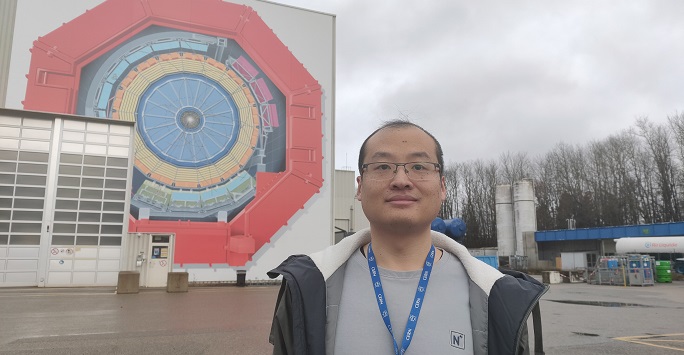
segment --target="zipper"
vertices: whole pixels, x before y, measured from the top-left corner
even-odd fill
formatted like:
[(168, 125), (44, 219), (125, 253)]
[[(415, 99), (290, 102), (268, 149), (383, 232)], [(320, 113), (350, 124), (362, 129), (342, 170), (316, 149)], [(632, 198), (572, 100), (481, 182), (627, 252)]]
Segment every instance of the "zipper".
[[(513, 349), (517, 352), (517, 346), (520, 342), (522, 335), (522, 331), (524, 327), (527, 323), (527, 321), (533, 309), (535, 304), (538, 303), (542, 296), (549, 290), (550, 286), (545, 284), (544, 285), (544, 289), (538, 294), (530, 305), (527, 309), (520, 326), (517, 331), (515, 341), (513, 345)], [(528, 331), (528, 337), (529, 335), (529, 329)], [(529, 344), (529, 339), (528, 342)]]

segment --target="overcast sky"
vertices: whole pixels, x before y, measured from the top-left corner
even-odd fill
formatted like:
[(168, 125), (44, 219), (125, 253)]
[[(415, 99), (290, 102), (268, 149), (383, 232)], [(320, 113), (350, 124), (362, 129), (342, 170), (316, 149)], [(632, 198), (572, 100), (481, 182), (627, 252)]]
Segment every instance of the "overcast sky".
[[(361, 141), (385, 120), (407, 117), (431, 131), (443, 144), (446, 162), (498, 159), (505, 152), (527, 152), (531, 158), (545, 153), (558, 143), (582, 144), (609, 136), (633, 125), (636, 118), (646, 116), (656, 122), (665, 122), (668, 115), (684, 111), (684, 1), (476, 1), (454, 0), (406, 1), (388, 0), (276, 0), (275, 2), (336, 15), (337, 32), (336, 103), (336, 168), (355, 167)], [(102, 0), (82, 1), (86, 9)], [(42, 34), (54, 28), (40, 28)]]
[(424, 2), (385, 0), (278, 0), (277, 2), (333, 14), (337, 20), (336, 167), (355, 166), (359, 147), (366, 135), (385, 120), (406, 116), (434, 133), (444, 146), (446, 162), (459, 162), (477, 159), (497, 159), (504, 152), (527, 152), (531, 158), (546, 153), (559, 142), (582, 144), (603, 138), (633, 125), (636, 118), (646, 116), (657, 122), (665, 122), (668, 115), (684, 111), (684, 1), (470, 1), (434, 0)]

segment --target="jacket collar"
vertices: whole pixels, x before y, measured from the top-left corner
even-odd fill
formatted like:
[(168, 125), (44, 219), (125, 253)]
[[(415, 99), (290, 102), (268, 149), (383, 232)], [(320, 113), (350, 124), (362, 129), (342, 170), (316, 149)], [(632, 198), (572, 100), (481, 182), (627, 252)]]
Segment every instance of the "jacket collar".
[[(443, 234), (438, 232), (431, 231), (433, 243), (436, 247), (441, 248), (457, 257), (463, 265), (471, 280), (475, 283), (488, 295), (494, 283), (500, 278), (504, 276), (501, 272), (470, 255), (467, 249), (462, 245)], [(343, 239), (338, 243), (310, 256), (326, 280), (340, 267), (346, 263), (346, 262), (354, 252), (358, 251), (361, 246), (370, 242), (370, 229), (364, 229)]]

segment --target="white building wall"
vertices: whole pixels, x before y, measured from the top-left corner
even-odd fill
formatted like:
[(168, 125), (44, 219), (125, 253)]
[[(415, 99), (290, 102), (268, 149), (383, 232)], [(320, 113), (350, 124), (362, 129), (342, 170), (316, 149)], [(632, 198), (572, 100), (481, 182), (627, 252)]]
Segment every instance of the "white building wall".
[[(266, 274), (291, 254), (309, 254), (331, 245), (334, 239), (333, 191), (334, 181), (334, 123), (335, 101), (335, 15), (328, 14), (257, 0), (237, 0), (232, 2), (252, 7), (322, 87), (322, 98), (323, 176), (324, 182), (321, 188), (290, 221), (273, 236), (270, 243), (260, 249), (243, 269), (247, 270), (247, 278), (253, 280), (267, 279)], [(75, 2), (67, 0), (33, 0), (29, 2), (18, 2), (17, 19), (32, 19), (32, 21), (16, 21), (8, 81), (7, 107), (20, 109), (26, 89), (26, 77), (30, 62), (30, 49), (33, 41), (41, 35), (53, 30), (99, 4), (103, 0), (87, 0)], [(191, 281), (216, 281), (235, 280), (237, 268), (227, 267), (207, 267), (188, 269)], [(35, 13), (36, 8), (42, 9), (39, 13)], [(36, 17), (41, 14), (49, 15)]]
[(322, 128), (323, 142), (323, 186), (287, 224), (278, 231), (269, 244), (264, 245), (243, 268), (222, 268), (188, 269), (190, 281), (209, 281), (236, 280), (236, 269), (246, 269), (246, 280), (262, 280), (267, 279), (266, 273), (276, 267), (289, 256), (295, 254), (310, 254), (333, 244), (334, 238), (334, 223), (333, 188), (335, 183), (334, 172), (334, 137), (335, 73), (335, 16), (318, 12), (262, 1), (247, 0), (238, 0), (230, 2), (251, 6), (258, 14), (318, 82), (322, 86), (323, 114)]
[(131, 175), (133, 122), (105, 121), (69, 115), (60, 115), (14, 110), (0, 109), (0, 286), (115, 286), (121, 265), (121, 252), (128, 225), (129, 195)]
[(9, 72), (12, 48), (17, 0), (4, 0), (0, 2), (0, 79), (0, 103), (0, 107), (5, 107), (7, 88), (7, 79)]

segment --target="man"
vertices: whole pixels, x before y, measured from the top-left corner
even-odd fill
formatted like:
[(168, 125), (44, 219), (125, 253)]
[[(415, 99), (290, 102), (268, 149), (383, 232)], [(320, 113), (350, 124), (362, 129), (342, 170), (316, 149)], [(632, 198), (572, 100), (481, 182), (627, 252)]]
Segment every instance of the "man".
[[(442, 234), (430, 230), (430, 224), (437, 215), (446, 193), (441, 146), (435, 138), (421, 127), (406, 121), (390, 121), (372, 133), (362, 145), (359, 156), (359, 171), (357, 196), (370, 223), (370, 229), (363, 230), (320, 252), (307, 256), (292, 256), (269, 273), (270, 277), (283, 276), (270, 337), (275, 354), (488, 354), (519, 354), (528, 352), (526, 320), (534, 309), (536, 326), (539, 317), (538, 300), (546, 290), (545, 285), (517, 271), (506, 275), (472, 257), (464, 247)], [(536, 352), (542, 352), (541, 329), (535, 326)]]

